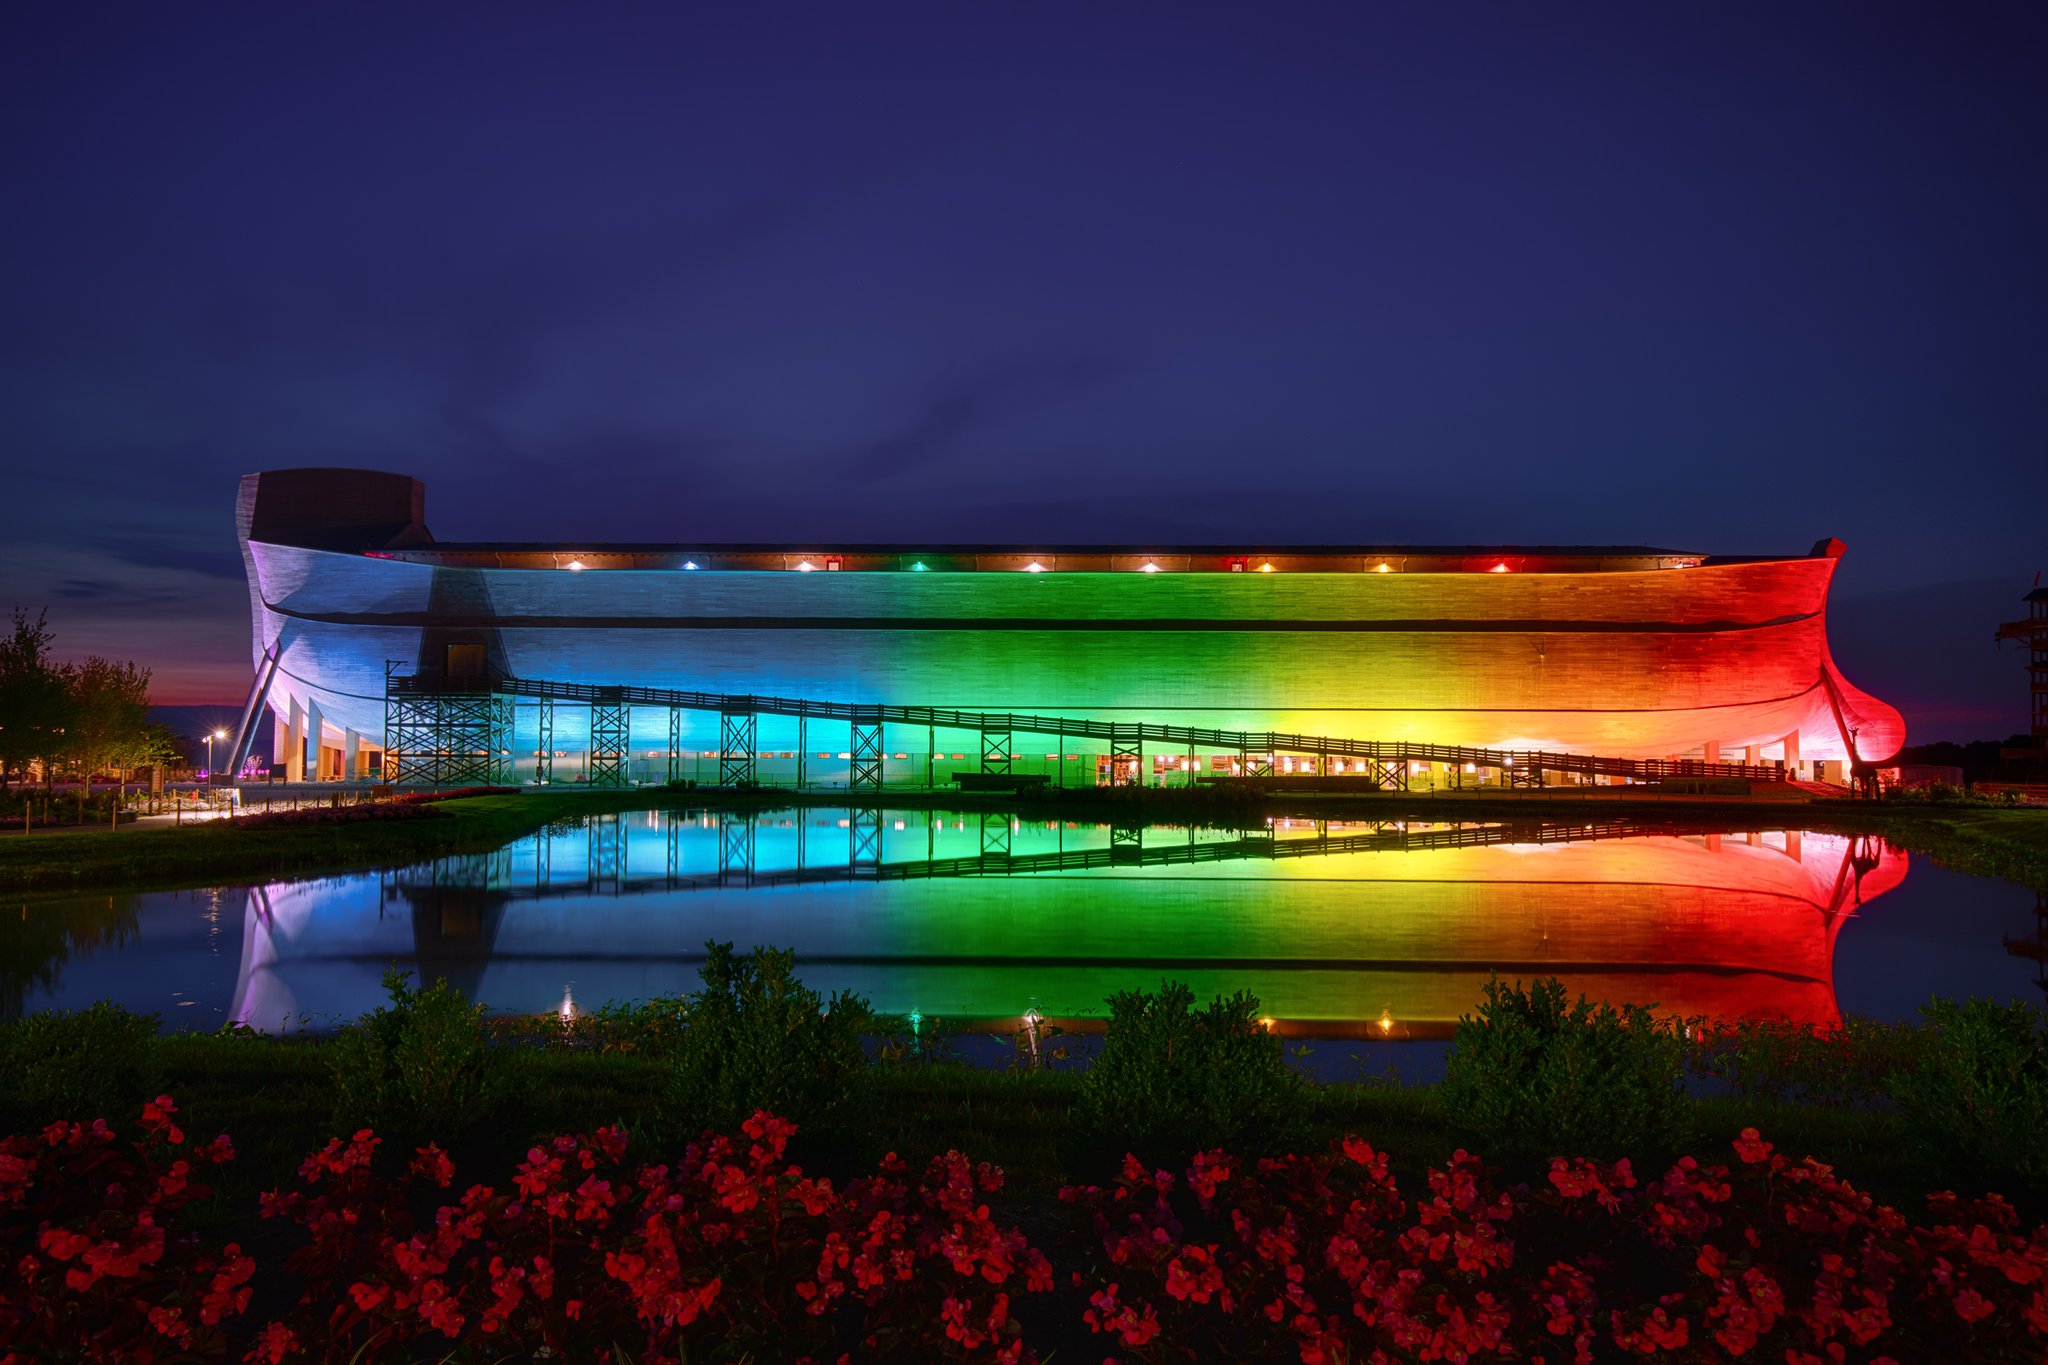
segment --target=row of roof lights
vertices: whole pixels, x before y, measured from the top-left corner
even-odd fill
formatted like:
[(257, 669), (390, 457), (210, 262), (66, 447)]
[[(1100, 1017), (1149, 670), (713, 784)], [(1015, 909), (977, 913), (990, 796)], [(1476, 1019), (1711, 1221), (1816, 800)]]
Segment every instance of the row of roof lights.
[[(1023, 572), (1036, 574), (1050, 571), (1041, 561), (1033, 560), (1024, 566)], [(588, 567), (579, 559), (573, 559), (563, 567), (572, 572), (582, 572)], [(1138, 571), (1150, 574), (1163, 571), (1155, 561), (1147, 560)], [(804, 558), (795, 566), (798, 572), (813, 572), (818, 567)], [(1511, 571), (1510, 565), (1502, 560), (1491, 567), (1490, 572), (1503, 573)], [(1385, 573), (1392, 572), (1390, 562), (1382, 561), (1374, 567), (1374, 572)], [(1275, 566), (1269, 561), (1260, 563), (1258, 571), (1264, 573), (1275, 573)], [(920, 560), (910, 566), (913, 571), (926, 572), (930, 567)], [(700, 567), (695, 561), (686, 561), (681, 567), (687, 571), (697, 571)], [(1676, 568), (1693, 567), (1690, 563), (1681, 563)]]
[[(1043, 562), (1034, 559), (1023, 566), (1023, 572), (1037, 574), (1051, 571)], [(561, 566), (572, 572), (580, 572), (588, 568), (579, 557)], [(1496, 573), (1512, 572), (1513, 568), (1507, 560), (1495, 562), (1488, 571)], [(1161, 568), (1154, 560), (1146, 560), (1138, 570), (1148, 574), (1162, 572)], [(800, 560), (795, 567), (798, 572), (813, 572), (819, 567), (806, 558)], [(1386, 573), (1393, 571), (1390, 561), (1383, 560), (1374, 565), (1373, 572)], [(1267, 559), (1258, 565), (1258, 572), (1271, 573), (1276, 571), (1273, 563)], [(921, 560), (911, 563), (911, 571), (926, 572), (930, 567)], [(1683, 569), (1697, 566), (1697, 561), (1682, 560), (1671, 566)], [(701, 565), (689, 559), (680, 567), (687, 571), (697, 571)], [(1248, 560), (1232, 561), (1233, 570), (1239, 571), (1248, 566)], [(837, 557), (828, 557), (826, 568), (839, 568)]]

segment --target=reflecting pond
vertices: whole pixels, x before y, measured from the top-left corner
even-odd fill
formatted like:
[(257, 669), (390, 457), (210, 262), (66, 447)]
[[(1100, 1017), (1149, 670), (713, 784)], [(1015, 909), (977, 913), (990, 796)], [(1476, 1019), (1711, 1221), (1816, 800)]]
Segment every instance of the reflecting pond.
[(758, 813), (636, 812), (561, 825), (491, 852), (382, 873), (208, 891), (30, 900), (0, 920), (0, 1013), (112, 1000), (163, 1016), (167, 1027), (326, 1025), (374, 1007), (388, 964), (447, 979), (501, 1011), (538, 1012), (691, 990), (706, 939), (793, 947), (810, 986), (861, 992), (879, 1009), (978, 1025), (1016, 1021), (1026, 1010), (1086, 1027), (1111, 992), (1173, 976), (1206, 993), (1249, 988), (1283, 1029), (1311, 1036), (1441, 1038), (1489, 976), (1554, 975), (1593, 997), (1656, 1003), (1669, 1012), (1830, 1022), (1846, 1011), (1904, 1019), (1934, 991), (2008, 998), (2040, 996), (2038, 898), (2016, 885), (1950, 874), (1876, 840), (1783, 829), (1736, 833), (1610, 825), (1279, 822), (1252, 832), (1165, 826), (1127, 827), (984, 813), (811, 807)]

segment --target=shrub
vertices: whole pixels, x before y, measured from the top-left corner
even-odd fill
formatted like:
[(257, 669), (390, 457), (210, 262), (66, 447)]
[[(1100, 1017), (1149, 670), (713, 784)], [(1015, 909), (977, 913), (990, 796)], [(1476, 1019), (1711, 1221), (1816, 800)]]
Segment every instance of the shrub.
[(673, 1044), (674, 1067), (664, 1094), (662, 1113), (672, 1131), (731, 1130), (756, 1109), (767, 1109), (813, 1127), (827, 1127), (847, 1117), (855, 1079), (866, 1063), (859, 1040), (872, 1015), (864, 999), (844, 991), (826, 1000), (794, 977), (795, 952), (757, 946), (749, 957), (736, 956), (731, 943), (706, 942), (707, 957), (699, 972), (704, 989), (686, 999), (683, 1031)]
[(43, 1012), (0, 1026), (0, 1120), (21, 1126), (77, 1115), (100, 1117), (126, 1111), (157, 1088), (155, 1037), (159, 1022), (155, 1015), (137, 1015), (105, 1001), (75, 1012)]
[(1679, 1085), (1688, 1050), (1681, 1029), (1640, 1005), (1570, 1004), (1562, 982), (1542, 977), (1524, 987), (1489, 980), (1477, 1016), (1462, 1016), (1456, 1025), (1444, 1083), (1444, 1107), (1454, 1129), (1503, 1156), (1548, 1157), (1565, 1151), (1596, 1156), (1675, 1151), (1687, 1136), (1688, 1103)]
[(1983, 999), (1958, 1003), (1937, 997), (1922, 1012), (1934, 1029), (1917, 1066), (1900, 1070), (1890, 1080), (1891, 1093), (1906, 1115), (1909, 1138), (1921, 1157), (1946, 1174), (2014, 1184), (2034, 1194), (2048, 1193), (2048, 1066), (2048, 1010), (2016, 1003), (2005, 1007)]
[(1891, 1074), (1915, 1066), (1932, 1032), (1924, 1028), (1848, 1016), (1832, 1029), (1780, 1020), (1719, 1020), (1701, 1037), (1690, 1064), (1696, 1074), (1725, 1082), (1731, 1094), (1740, 1098), (1836, 1105), (1866, 1104), (1886, 1098)]
[(1194, 991), (1181, 982), (1164, 981), (1158, 994), (1124, 991), (1109, 997), (1110, 1015), (1101, 1052), (1084, 1076), (1072, 1123), (1085, 1161), (1133, 1153), (1149, 1161), (1183, 1160), (1196, 1148), (1223, 1144), (1254, 1153), (1279, 1149), (1295, 1139), (1306, 1117), (1305, 1082), (1286, 1067), (1282, 1040), (1260, 1020), (1260, 1001), (1246, 991), (1215, 998), (1205, 1009), (1194, 1009)]
[(337, 1121), (342, 1128), (379, 1127), (406, 1136), (420, 1136), (431, 1128), (444, 1135), (462, 1132), (487, 1118), (507, 1091), (504, 1060), (489, 1044), (483, 1022), (484, 1006), (471, 1003), (443, 979), (424, 989), (413, 989), (406, 974), (393, 967), (385, 972), (382, 983), (391, 1002), (340, 1031), (332, 1045)]

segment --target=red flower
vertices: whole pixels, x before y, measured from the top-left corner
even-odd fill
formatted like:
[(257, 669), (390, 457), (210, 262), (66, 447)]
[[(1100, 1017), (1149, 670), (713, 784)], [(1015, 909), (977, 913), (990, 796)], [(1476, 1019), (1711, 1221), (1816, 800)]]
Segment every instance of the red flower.
[(445, 1152), (436, 1145), (431, 1144), (417, 1149), (416, 1154), (409, 1164), (409, 1169), (412, 1173), (428, 1180), (444, 1189), (452, 1183), (455, 1167)]
[(172, 1119), (177, 1107), (169, 1095), (159, 1095), (155, 1100), (145, 1103), (142, 1111), (141, 1122), (144, 1129), (151, 1136), (175, 1145), (183, 1142), (185, 1136)]
[(279, 1365), (286, 1357), (299, 1349), (299, 1342), (290, 1328), (281, 1323), (271, 1322), (261, 1329), (252, 1348), (243, 1356), (244, 1362), (253, 1362), (257, 1365)]
[(1768, 1159), (1773, 1149), (1772, 1144), (1761, 1140), (1757, 1129), (1752, 1127), (1744, 1129), (1733, 1145), (1738, 1157), (1746, 1164), (1760, 1163)]

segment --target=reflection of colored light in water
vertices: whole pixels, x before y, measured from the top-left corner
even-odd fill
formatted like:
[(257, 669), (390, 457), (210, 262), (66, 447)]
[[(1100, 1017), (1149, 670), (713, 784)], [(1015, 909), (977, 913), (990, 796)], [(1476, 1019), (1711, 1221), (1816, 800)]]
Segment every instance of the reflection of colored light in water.
[[(1275, 838), (1301, 855), (1142, 865), (1103, 828), (1015, 818), (925, 821), (815, 811), (742, 823), (692, 820), (619, 826), (619, 879), (629, 891), (641, 878), (662, 889), (619, 895), (591, 893), (593, 835), (581, 829), (549, 838), (544, 861), (534, 840), (466, 864), (479, 884), (451, 887), (452, 863), (414, 880), (394, 873), (389, 900), (373, 878), (270, 888), (267, 915), (250, 921), (241, 992), (251, 1020), (287, 1004), (307, 1013), (356, 1013), (376, 1004), (374, 961), (410, 960), (502, 1009), (545, 1009), (560, 993), (567, 958), (587, 998), (631, 999), (692, 989), (704, 939), (794, 947), (804, 979), (817, 990), (857, 989), (883, 1012), (977, 1020), (1016, 1019), (1019, 998), (1041, 1019), (1099, 1019), (1109, 993), (1180, 978), (1202, 997), (1250, 988), (1285, 1027), (1428, 1037), (1471, 1009), (1490, 971), (1512, 980), (1552, 974), (1594, 998), (1655, 1004), (1670, 1013), (1834, 1021), (1832, 945), (1845, 917), (1901, 879), (1905, 856), (1829, 835), (1696, 836), (1315, 854), (1316, 830), (1276, 823)], [(1233, 842), (1236, 834), (1147, 829), (1142, 856)], [(1009, 869), (1070, 858), (1067, 869), (980, 876), (994, 837)], [(744, 868), (724, 862), (739, 833), (752, 856)], [(877, 880), (877, 864), (917, 874)], [(845, 877), (857, 853), (862, 879)], [(1438, 837), (1418, 824), (1410, 839)]]

